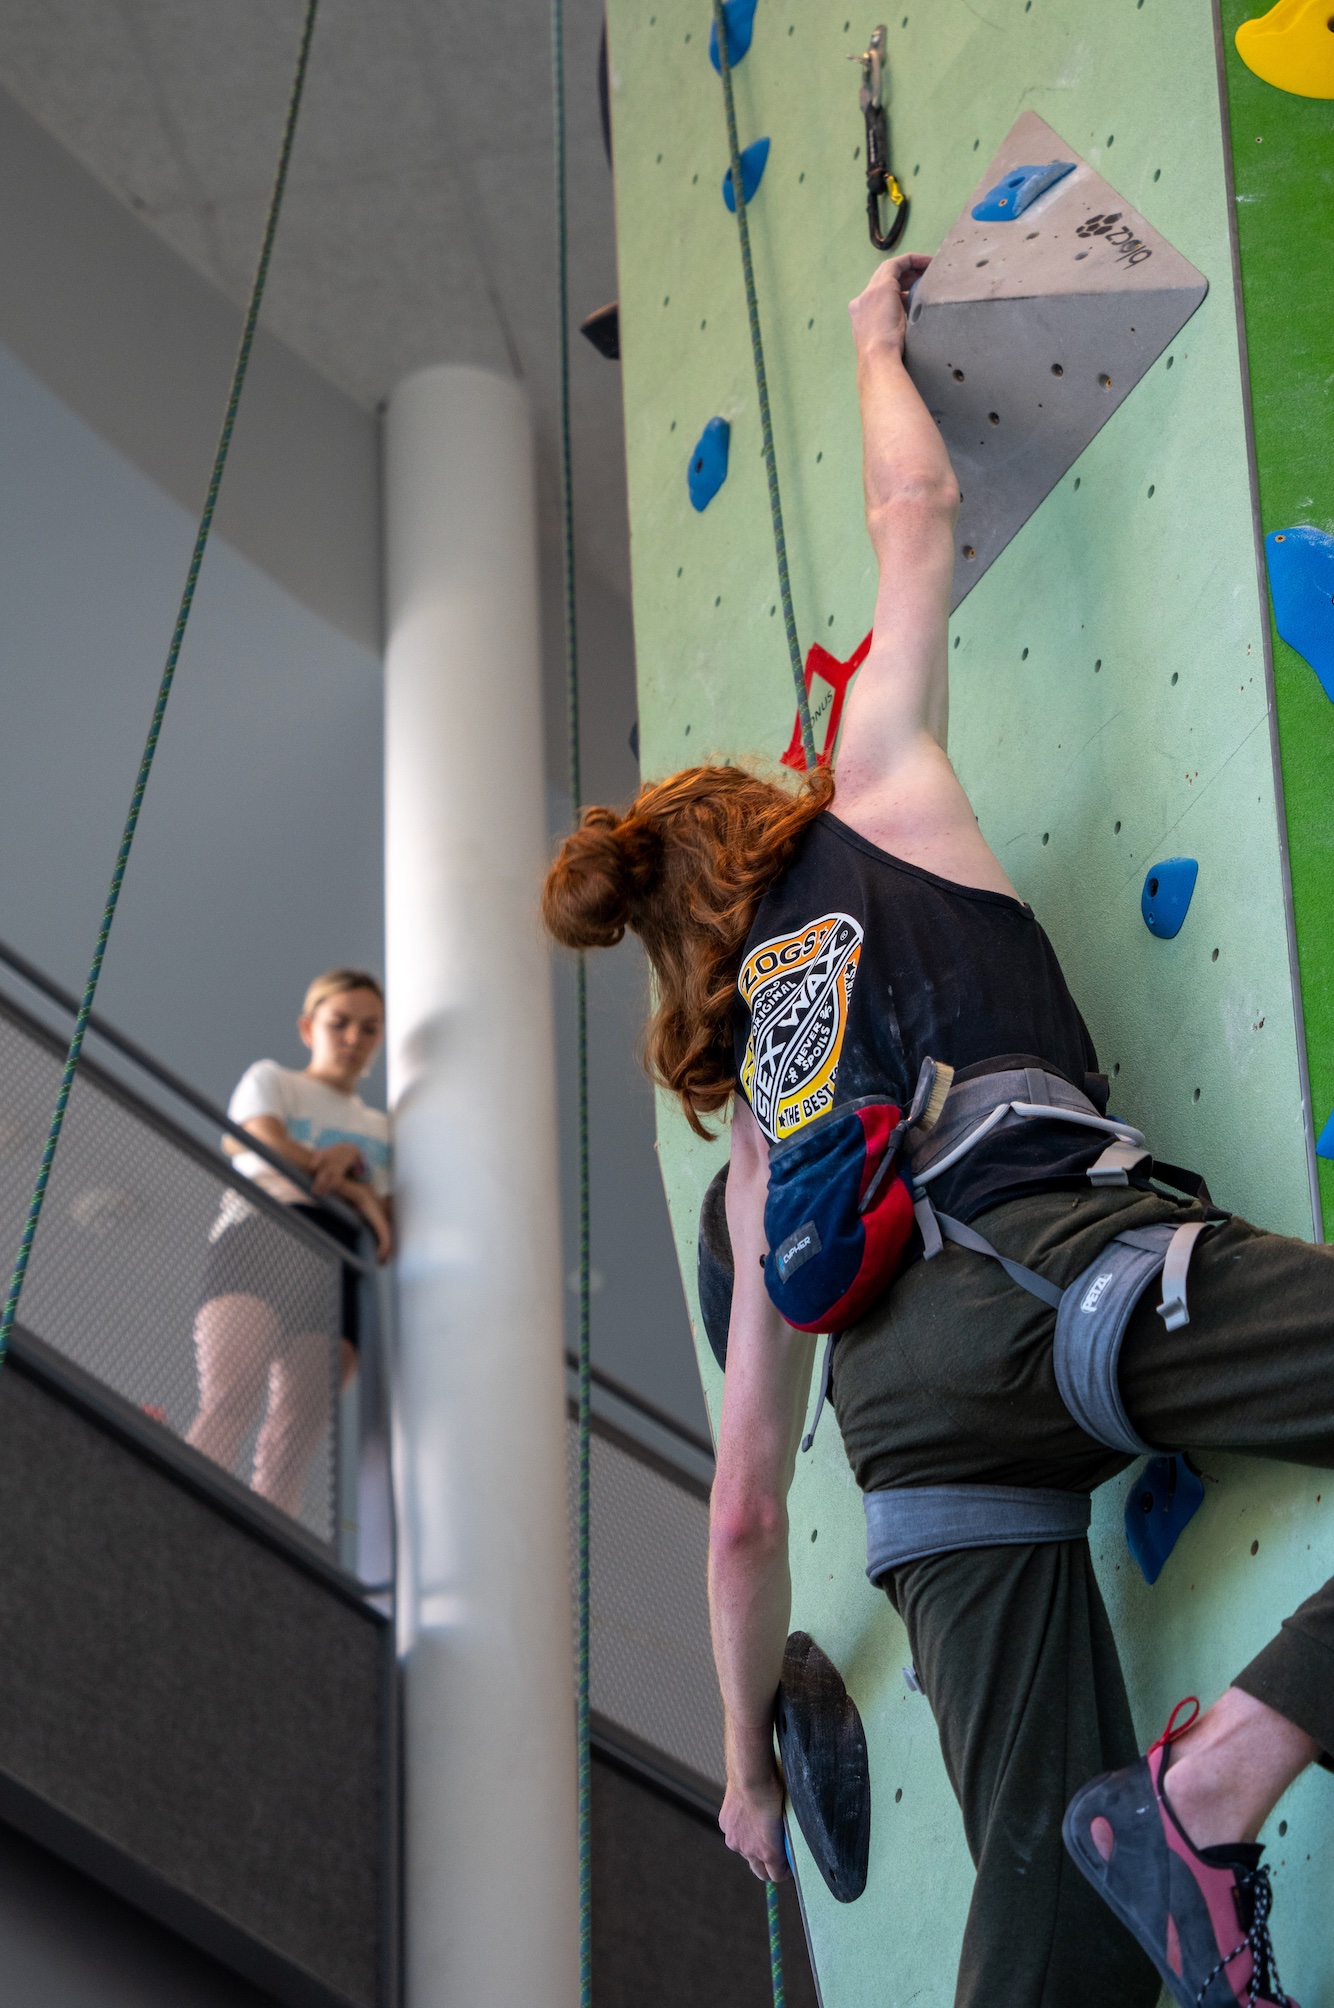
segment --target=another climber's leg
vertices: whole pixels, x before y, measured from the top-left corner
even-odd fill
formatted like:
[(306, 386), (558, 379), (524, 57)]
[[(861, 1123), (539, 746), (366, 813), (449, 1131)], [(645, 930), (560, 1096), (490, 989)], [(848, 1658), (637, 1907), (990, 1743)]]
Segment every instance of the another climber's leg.
[(960, 1958), (955, 2008), (1154, 2008), (1159, 1984), (1149, 1961), (1076, 1870), (1061, 1844), (1060, 1821), (1072, 1793), (1095, 1774), (1134, 1761), (1136, 1744), (1116, 1649), (1085, 1542), (960, 1552), (906, 1565), (886, 1585), (907, 1626), (918, 1675), (935, 1715), (947, 1769), (960, 1804), (977, 1876)]

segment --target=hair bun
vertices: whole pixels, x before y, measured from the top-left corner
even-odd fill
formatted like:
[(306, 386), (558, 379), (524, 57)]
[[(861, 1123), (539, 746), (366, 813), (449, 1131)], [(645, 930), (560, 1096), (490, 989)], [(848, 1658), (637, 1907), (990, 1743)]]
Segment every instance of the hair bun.
[(566, 946), (579, 949), (614, 945), (622, 939), (640, 904), (651, 897), (661, 878), (664, 858), (663, 838), (650, 824), (633, 814), (623, 817), (608, 808), (592, 807), (585, 811), (580, 827), (565, 840), (547, 878), (543, 896), (543, 916), (549, 931)]

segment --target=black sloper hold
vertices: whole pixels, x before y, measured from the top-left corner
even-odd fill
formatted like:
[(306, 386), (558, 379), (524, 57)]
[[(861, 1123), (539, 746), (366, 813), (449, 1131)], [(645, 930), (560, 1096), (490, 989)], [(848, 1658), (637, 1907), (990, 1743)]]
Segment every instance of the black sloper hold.
[(619, 325), (619, 302), (613, 302), (588, 314), (580, 324), (580, 331), (604, 357), (610, 360), (619, 360), (620, 354)]
[(725, 1164), (715, 1175), (706, 1191), (700, 1214), (697, 1262), (698, 1297), (708, 1342), (720, 1369), (725, 1370), (734, 1276), (734, 1264), (726, 1213), (726, 1188), (729, 1165)]
[(871, 1816), (868, 1746), (860, 1716), (835, 1665), (807, 1633), (795, 1630), (787, 1640), (776, 1710), (778, 1740), (788, 1797), (801, 1832), (831, 1894), (841, 1903), (851, 1903), (864, 1893), (868, 1874)]

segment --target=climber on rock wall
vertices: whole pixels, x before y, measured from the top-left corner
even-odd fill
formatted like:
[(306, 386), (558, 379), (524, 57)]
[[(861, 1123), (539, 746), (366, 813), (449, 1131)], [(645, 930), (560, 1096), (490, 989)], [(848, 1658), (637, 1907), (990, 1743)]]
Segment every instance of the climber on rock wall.
[(1230, 1450), (1318, 1466), (1334, 1465), (1334, 1274), (1329, 1253), (1163, 1191), (1143, 1137), (1107, 1114), (1107, 1084), (1050, 942), (989, 847), (948, 757), (947, 610), (959, 493), (940, 435), (903, 366), (906, 294), (929, 261), (914, 254), (886, 262), (851, 308), (862, 410), (867, 525), (881, 573), (871, 650), (848, 699), (838, 764), (789, 787), (734, 767), (699, 767), (644, 786), (626, 812), (590, 808), (550, 870), (543, 912), (556, 939), (582, 949), (640, 934), (657, 977), (645, 1059), (697, 1130), (731, 1106), (726, 1215), (734, 1273), (709, 1557), (715, 1651), (726, 1713), (725, 1839), (763, 1878), (787, 1875), (773, 1713), (790, 1616), (787, 1497), (809, 1396), (816, 1331), (835, 1330), (831, 1398), (867, 1511), (869, 1567), (904, 1621), (978, 1872), (958, 1967), (959, 2008), (1153, 2008), (1160, 1979), (1184, 2008), (1286, 2003), (1269, 1940), (1270, 1887), (1256, 1834), (1291, 1781), (1334, 1749), (1334, 1583), (1314, 1592), (1217, 1700), (1138, 1753), (1119, 1661), (1087, 1548), (1088, 1496), (1144, 1448)]

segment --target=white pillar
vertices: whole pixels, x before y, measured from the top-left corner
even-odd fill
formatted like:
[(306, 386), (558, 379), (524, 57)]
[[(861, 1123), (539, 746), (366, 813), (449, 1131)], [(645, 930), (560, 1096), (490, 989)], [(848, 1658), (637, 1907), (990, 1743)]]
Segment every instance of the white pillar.
[(394, 1108), (400, 1221), (397, 1411), (401, 1460), (400, 1642), (405, 1654), (407, 2008), (568, 2008), (578, 2000), (577, 1835), (555, 1100), (548, 960), (536, 910), (546, 853), (539, 648), (538, 574), (531, 425), (519, 385), (474, 367), (435, 366), (410, 375), (392, 396), (386, 426), (387, 663), (386, 667), (387, 948), (390, 1096)]

